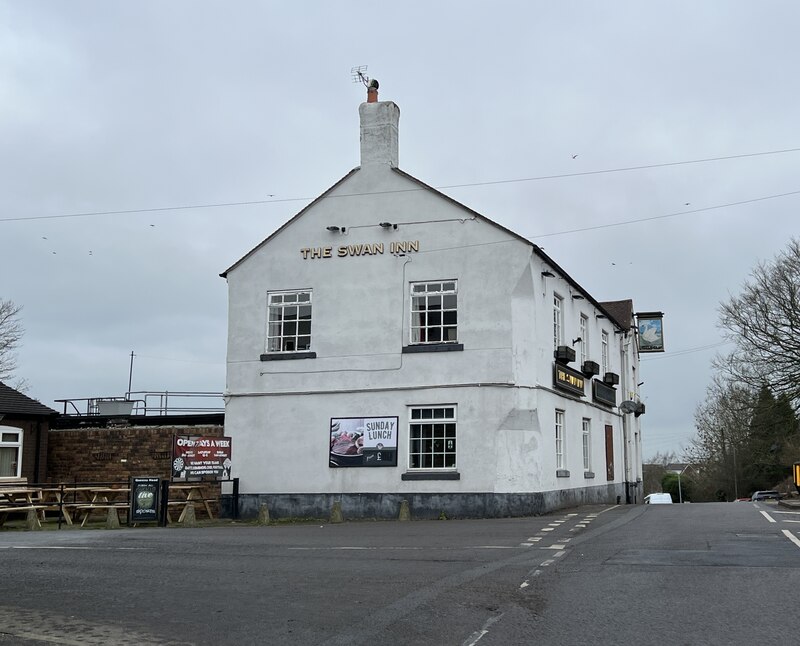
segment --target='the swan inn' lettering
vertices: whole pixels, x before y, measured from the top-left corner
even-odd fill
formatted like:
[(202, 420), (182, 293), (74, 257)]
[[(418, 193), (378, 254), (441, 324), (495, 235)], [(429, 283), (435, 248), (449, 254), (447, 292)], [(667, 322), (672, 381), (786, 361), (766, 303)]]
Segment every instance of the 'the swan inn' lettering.
[[(310, 259), (333, 258), (334, 254), (338, 257), (382, 255), (385, 251), (385, 247), (384, 243), (357, 243), (359, 244), (344, 245), (340, 246), (335, 249), (331, 246), (302, 248), (300, 251), (303, 259)], [(397, 241), (389, 243), (388, 250), (388, 254), (401, 254), (419, 251), (419, 240), (413, 241)]]

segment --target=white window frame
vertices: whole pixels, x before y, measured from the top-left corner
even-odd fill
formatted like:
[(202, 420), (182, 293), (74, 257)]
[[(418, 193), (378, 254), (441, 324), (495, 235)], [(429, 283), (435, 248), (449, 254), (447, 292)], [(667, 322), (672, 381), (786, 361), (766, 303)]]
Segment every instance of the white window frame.
[(553, 302), (553, 325), (554, 345), (554, 349), (563, 344), (563, 310), (564, 298), (554, 293)]
[(409, 341), (411, 345), (421, 345), (447, 343), (458, 343), (458, 281), (454, 279), (432, 281), (416, 282), (410, 283), (409, 319)]
[[(311, 331), (313, 316), (312, 289), (302, 289), (300, 290), (289, 290), (271, 291), (267, 293), (267, 315), (266, 352), (271, 354), (286, 353), (307, 352), (311, 350), (312, 338)], [(301, 308), (308, 308), (308, 315), (307, 320), (301, 316)]]
[(456, 471), (457, 465), (458, 430), (457, 404), (437, 404), (437, 405), (408, 406), (408, 471)]
[(579, 366), (583, 366), (584, 362), (589, 359), (589, 350), (588, 327), (588, 316), (582, 313), (580, 313), (579, 325), (580, 349)]
[(591, 472), (591, 418), (582, 418), (582, 441), (583, 463), (584, 472)]
[[(10, 464), (16, 464), (16, 469), (14, 474), (6, 475), (0, 475), (0, 482), (5, 478), (20, 478), (21, 474), (23, 450), (23, 430), (17, 427), (12, 427), (0, 425), (0, 449), (7, 449), (9, 448), (16, 449), (16, 460)], [(16, 439), (12, 440), (7, 436), (16, 435)]]
[(609, 370), (609, 335), (607, 331), (603, 330), (601, 332), (601, 376), (606, 374)]
[(561, 470), (566, 469), (565, 423), (565, 411), (560, 409), (555, 409), (555, 447), (556, 469)]

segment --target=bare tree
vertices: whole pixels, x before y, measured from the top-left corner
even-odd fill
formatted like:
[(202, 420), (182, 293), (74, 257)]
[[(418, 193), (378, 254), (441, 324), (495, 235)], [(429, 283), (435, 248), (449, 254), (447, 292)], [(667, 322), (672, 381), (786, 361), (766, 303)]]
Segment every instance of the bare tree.
[(715, 366), (735, 379), (756, 389), (766, 384), (776, 396), (786, 395), (796, 409), (800, 408), (800, 240), (792, 239), (784, 251), (778, 254), (773, 261), (759, 264), (753, 271), (741, 294), (720, 306), (720, 324), (727, 338), (736, 344), (736, 349), (728, 356), (715, 361)]
[(0, 381), (6, 381), (10, 379), (17, 368), (15, 351), (19, 345), (23, 334), (23, 329), (19, 320), (20, 306), (16, 306), (12, 301), (0, 299)]
[(697, 488), (698, 499), (711, 500), (725, 499), (732, 500), (740, 494), (739, 485), (742, 478), (742, 465), (749, 461), (749, 445), (750, 425), (757, 394), (745, 384), (740, 383), (723, 374), (717, 374), (707, 389), (706, 398), (695, 410), (695, 423), (697, 434), (686, 451), (684, 457), (698, 469)]

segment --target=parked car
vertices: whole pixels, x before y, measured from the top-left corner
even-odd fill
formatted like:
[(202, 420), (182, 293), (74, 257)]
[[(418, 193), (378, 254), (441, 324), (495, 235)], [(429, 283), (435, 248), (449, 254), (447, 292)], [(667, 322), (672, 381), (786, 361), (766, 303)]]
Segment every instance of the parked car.
[(780, 493), (774, 490), (766, 490), (762, 491), (758, 491), (754, 492), (751, 496), (751, 501), (765, 500), (769, 500), (771, 499), (778, 500), (782, 497)]
[(653, 493), (645, 496), (644, 501), (645, 504), (672, 504), (672, 496), (668, 493)]

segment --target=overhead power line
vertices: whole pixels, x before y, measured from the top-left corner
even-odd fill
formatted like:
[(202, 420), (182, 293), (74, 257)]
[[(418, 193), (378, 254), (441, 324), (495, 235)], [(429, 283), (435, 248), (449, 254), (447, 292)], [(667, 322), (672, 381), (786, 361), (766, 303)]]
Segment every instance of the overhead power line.
[(660, 215), (603, 224), (530, 236), (531, 238), (535, 239), (608, 228), (649, 221), (669, 218), (684, 215), (726, 208), (790, 196), (800, 195), (800, 190), (783, 193), (764, 196), (755, 198), (688, 210), (674, 212)]
[[(508, 179), (447, 185), (433, 187), (439, 190), (528, 182), (607, 174), (702, 163), (799, 152), (800, 148), (784, 149), (698, 159), (586, 171)], [(160, 207), (67, 213), (21, 217), (10, 217), (0, 218), (0, 222), (12, 222), (119, 215), (176, 211), (183, 210), (220, 208), (294, 202), (307, 202), (316, 198), (310, 197), (295, 197), (258, 200), (177, 205)], [(407, 189), (345, 194), (326, 196), (326, 199), (425, 191), (423, 187)], [(657, 217), (670, 217), (684, 213), (696, 212), (694, 210)], [(793, 193), (757, 198), (759, 200), (793, 194)], [(708, 208), (723, 208), (720, 206)]]

